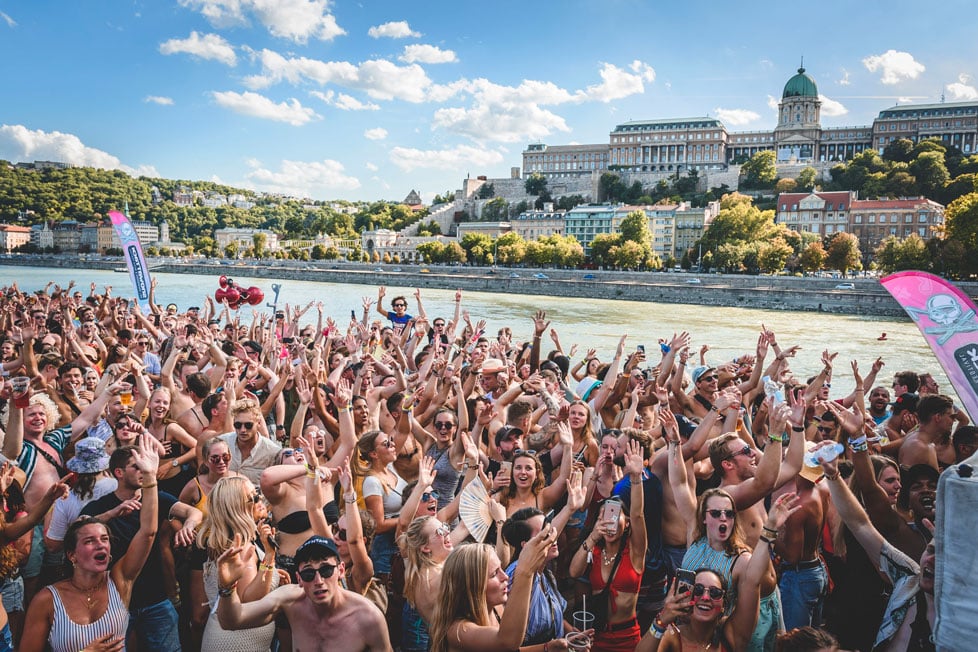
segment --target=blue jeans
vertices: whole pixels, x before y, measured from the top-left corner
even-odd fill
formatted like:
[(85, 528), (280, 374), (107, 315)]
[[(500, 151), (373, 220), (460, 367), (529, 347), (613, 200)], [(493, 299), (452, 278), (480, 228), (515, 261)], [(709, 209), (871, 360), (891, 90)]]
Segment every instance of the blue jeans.
[(369, 555), (374, 565), (374, 574), (391, 574), (393, 556), (397, 551), (397, 547), (394, 541), (394, 534), (392, 531), (374, 535)]
[(172, 603), (168, 599), (155, 604), (140, 608), (130, 609), (129, 635), (135, 635), (140, 650), (156, 652), (181, 652), (181, 647), (178, 628), (178, 614)]
[(781, 591), (785, 626), (787, 630), (807, 626), (821, 627), (822, 609), (827, 586), (827, 578), (824, 566), (820, 564), (812, 568), (796, 570), (782, 570), (782, 574), (779, 584)]

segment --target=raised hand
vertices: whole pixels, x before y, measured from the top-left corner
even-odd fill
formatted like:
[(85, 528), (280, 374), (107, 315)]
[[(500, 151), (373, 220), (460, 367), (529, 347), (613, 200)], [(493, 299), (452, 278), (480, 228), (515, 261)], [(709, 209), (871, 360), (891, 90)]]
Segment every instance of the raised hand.
[(437, 475), (434, 469), (435, 460), (428, 456), (421, 456), (419, 459), (419, 465), (417, 485), (418, 486), (423, 488), (431, 485)]
[(243, 544), (241, 533), (236, 533), (234, 536), (233, 545), (223, 552), (216, 561), (218, 577), (218, 583), (220, 588), (228, 588), (234, 586), (244, 574), (248, 564), (243, 555), (245, 548)]
[(558, 533), (551, 523), (544, 525), (540, 532), (525, 543), (517, 565), (517, 570), (527, 574), (534, 574), (545, 565), (550, 547), (555, 543)]
[(626, 443), (624, 458), (625, 463), (624, 468), (624, 473), (632, 475), (640, 475), (644, 469), (644, 460), (641, 445), (636, 441), (629, 439)]
[(562, 421), (557, 424), (558, 445), (573, 446), (573, 435), (569, 423), (565, 421)]
[(678, 422), (673, 412), (666, 407), (664, 407), (658, 411), (658, 415), (663, 424), (663, 431), (666, 441), (670, 443), (675, 442), (680, 442), (680, 437), (679, 433)]
[(551, 322), (546, 320), (546, 311), (542, 310), (538, 310), (533, 318), (534, 324), (534, 336), (538, 337), (542, 336), (543, 332), (548, 328)]
[(776, 530), (780, 529), (791, 515), (802, 507), (802, 502), (796, 493), (791, 492), (789, 493), (784, 493), (775, 500), (769, 512), (768, 519), (766, 525), (769, 529)]
[(586, 495), (586, 490), (583, 484), (583, 475), (581, 471), (577, 470), (571, 472), (570, 476), (567, 483), (567, 505), (572, 513), (578, 511), (583, 507)]

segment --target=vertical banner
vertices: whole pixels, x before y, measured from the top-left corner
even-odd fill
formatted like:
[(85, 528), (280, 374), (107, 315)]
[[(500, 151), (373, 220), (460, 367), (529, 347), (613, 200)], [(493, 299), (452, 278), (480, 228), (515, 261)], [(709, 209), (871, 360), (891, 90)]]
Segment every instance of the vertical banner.
[(149, 312), (150, 277), (139, 239), (127, 216), (117, 211), (110, 211), (109, 215), (113, 226), (120, 243), (128, 269), (134, 292), (141, 309), (145, 312)]
[(966, 294), (944, 279), (926, 272), (914, 271), (904, 271), (882, 278), (880, 282), (905, 310), (918, 327), (939, 361), (973, 422), (978, 418), (978, 319), (976, 306)]

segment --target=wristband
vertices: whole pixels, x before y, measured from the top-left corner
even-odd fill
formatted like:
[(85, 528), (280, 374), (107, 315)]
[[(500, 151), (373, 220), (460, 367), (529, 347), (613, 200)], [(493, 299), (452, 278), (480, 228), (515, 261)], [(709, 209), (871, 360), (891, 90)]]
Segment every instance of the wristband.
[(763, 541), (769, 545), (769, 546), (773, 547), (775, 543), (775, 539), (767, 537), (763, 535), (762, 534), (759, 538), (760, 541)]
[(218, 593), (219, 597), (226, 598), (230, 597), (234, 591), (237, 585), (237, 582), (234, 583), (228, 587), (218, 587)]
[(348, 494), (344, 494), (344, 502), (348, 504), (356, 503), (357, 499), (357, 496), (355, 492)]
[(348, 405), (344, 407), (339, 409), (340, 412), (351, 412), (352, 410), (352, 405)]
[(803, 426), (792, 426), (791, 429), (794, 432), (803, 432), (805, 431), (805, 427)]
[(762, 526), (762, 531), (763, 529), (764, 533), (769, 535), (772, 537), (776, 538), (778, 534), (778, 530), (770, 528), (766, 526)]
[(855, 439), (850, 439), (849, 444), (851, 448), (854, 452), (864, 452), (868, 451), (867, 439), (865, 435)]
[(141, 489), (147, 489), (152, 488), (157, 486), (157, 482), (153, 482), (150, 484), (145, 484), (141, 485)]
[(783, 443), (785, 439), (785, 433), (779, 434), (770, 433), (769, 438), (772, 443)]

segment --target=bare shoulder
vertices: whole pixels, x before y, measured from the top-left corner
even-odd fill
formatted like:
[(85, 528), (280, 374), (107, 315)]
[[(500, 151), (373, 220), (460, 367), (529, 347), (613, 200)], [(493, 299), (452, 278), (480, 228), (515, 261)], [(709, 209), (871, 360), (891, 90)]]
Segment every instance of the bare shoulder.
[(352, 591), (346, 591), (345, 597), (347, 601), (347, 608), (356, 620), (364, 624), (385, 623), (384, 615), (374, 603), (357, 593)]

